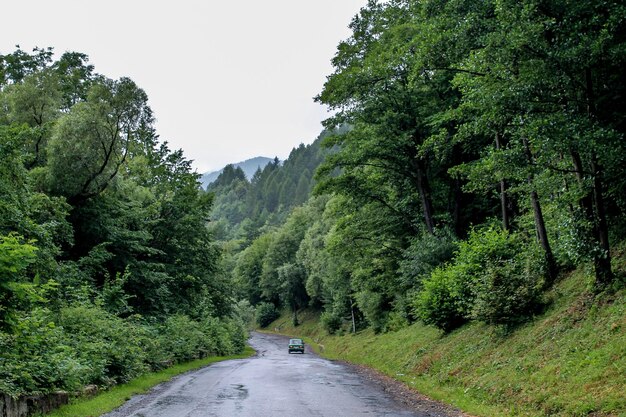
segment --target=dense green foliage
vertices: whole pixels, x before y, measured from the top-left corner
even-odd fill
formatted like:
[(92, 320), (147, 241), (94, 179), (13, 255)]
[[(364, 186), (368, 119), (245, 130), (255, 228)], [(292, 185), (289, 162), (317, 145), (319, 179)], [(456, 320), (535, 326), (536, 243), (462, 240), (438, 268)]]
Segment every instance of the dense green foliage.
[[(218, 203), (213, 214), (228, 252), (226, 263), (239, 297), (254, 305), (267, 302), (289, 308), (294, 314), (306, 304), (322, 311), (321, 320), (329, 333), (370, 327), (377, 332), (402, 328), (418, 320), (449, 331), (472, 320), (511, 329), (545, 309), (545, 294), (564, 271), (591, 264), (595, 278), (590, 291), (601, 296), (624, 285), (623, 273), (615, 273), (612, 263), (612, 244), (624, 241), (626, 205), (624, 117), (626, 81), (624, 73), (626, 39), (620, 25), (626, 17), (626, 8), (619, 2), (502, 1), (370, 0), (351, 23), (352, 36), (340, 43), (332, 63), (334, 68), (317, 100), (333, 109), (322, 138), (308, 148), (298, 147), (283, 164), (272, 163), (249, 184), (235, 169), (226, 170), (213, 188)], [(313, 196), (305, 198), (293, 187), (315, 170)], [(303, 152), (321, 145), (324, 154)]]
[(313, 176), (316, 169), (328, 152), (320, 148), (320, 142), (331, 133), (326, 131), (310, 145), (301, 145), (291, 151), (288, 159), (282, 163), (276, 158), (262, 169), (257, 170), (249, 182), (242, 169), (230, 165), (226, 166), (216, 180), (208, 186), (207, 190), (215, 195), (215, 202), (212, 215), (214, 221), (212, 225), (216, 238), (224, 240), (243, 240), (248, 242), (259, 235), (259, 230), (265, 226), (275, 226), (284, 222), (291, 209), (306, 202), (309, 197), (314, 184)]
[(492, 324), (512, 325), (520, 322), (538, 310), (541, 304), (541, 291), (543, 287), (542, 262), (538, 247), (530, 242), (522, 242), (519, 235), (509, 235), (508, 231), (491, 228), (484, 230), (472, 230), (467, 240), (460, 243), (458, 252), (451, 263), (437, 268), (423, 281), (423, 288), (416, 300), (416, 309), (425, 323), (432, 324), (445, 330), (450, 330), (473, 318)]
[(626, 235), (626, 125), (623, 110), (626, 106), (626, 35), (623, 29), (626, 8), (620, 1), (570, 1), (370, 0), (350, 24), (351, 36), (339, 44), (327, 81), (316, 100), (334, 111), (317, 141), (294, 149), (286, 161), (274, 160), (248, 180), (242, 170), (228, 165), (205, 194), (184, 155), (158, 142), (146, 94), (130, 79), (111, 80), (96, 73), (83, 54), (67, 53), (54, 62), (50, 49), (0, 55), (0, 346), (11, 353), (0, 365), (0, 391), (15, 393), (73, 387), (86, 383), (110, 384), (173, 361), (241, 349), (244, 338), (238, 316), (252, 317), (251, 306), (264, 325), (278, 308), (288, 308), (296, 325), (299, 311), (308, 306), (320, 311), (321, 323), (332, 334), (371, 328), (375, 333), (403, 329), (419, 320), (449, 332), (471, 321), (511, 331), (546, 308), (546, 296), (566, 271), (584, 267), (594, 271), (589, 294), (602, 301), (624, 286), (624, 268), (615, 268), (614, 248)]
[(0, 392), (13, 395), (59, 389), (74, 390), (88, 383), (106, 386), (130, 379), (146, 371), (178, 362), (217, 354), (222, 355), (242, 351), (245, 340), (243, 325), (232, 308), (232, 291), (219, 268), (220, 251), (207, 226), (213, 198), (199, 188), (198, 176), (180, 151), (171, 151), (165, 143), (160, 143), (153, 127), (154, 120), (145, 94), (131, 79), (112, 80), (96, 73), (83, 54), (67, 52), (55, 61), (51, 49), (35, 49), (32, 54), (20, 50), (0, 56), (0, 351)]
[(266, 302), (262, 302), (257, 306), (256, 311), (256, 321), (259, 326), (263, 328), (266, 327), (280, 316), (279, 312), (274, 304)]

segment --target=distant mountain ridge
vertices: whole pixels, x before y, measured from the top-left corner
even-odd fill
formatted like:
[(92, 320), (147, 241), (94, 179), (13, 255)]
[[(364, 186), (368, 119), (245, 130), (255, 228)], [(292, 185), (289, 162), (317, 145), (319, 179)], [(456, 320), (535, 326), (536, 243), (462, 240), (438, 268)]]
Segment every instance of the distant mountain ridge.
[[(231, 164), (236, 167), (240, 167), (244, 172), (248, 180), (250, 180), (259, 167), (261, 170), (274, 158), (262, 157), (256, 157), (240, 162)], [(215, 181), (219, 175), (223, 172), (223, 167), (221, 170), (204, 173), (200, 179), (201, 183), (203, 189), (206, 189), (208, 185)]]

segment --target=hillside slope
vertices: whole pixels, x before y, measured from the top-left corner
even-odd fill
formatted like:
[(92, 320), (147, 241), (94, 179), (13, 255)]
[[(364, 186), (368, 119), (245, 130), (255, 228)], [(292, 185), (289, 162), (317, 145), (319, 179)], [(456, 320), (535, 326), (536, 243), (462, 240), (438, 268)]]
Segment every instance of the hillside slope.
[(560, 282), (550, 294), (551, 306), (542, 316), (508, 334), (490, 326), (475, 322), (447, 335), (433, 328), (418, 324), (379, 336), (368, 330), (353, 335), (329, 336), (318, 323), (316, 314), (310, 311), (299, 315), (303, 325), (293, 328), (291, 317), (283, 317), (268, 327), (282, 333), (305, 336), (324, 356), (369, 366), (397, 379), (425, 394), (479, 416), (626, 416), (626, 295), (624, 290), (596, 301), (587, 290), (589, 277), (578, 271)]

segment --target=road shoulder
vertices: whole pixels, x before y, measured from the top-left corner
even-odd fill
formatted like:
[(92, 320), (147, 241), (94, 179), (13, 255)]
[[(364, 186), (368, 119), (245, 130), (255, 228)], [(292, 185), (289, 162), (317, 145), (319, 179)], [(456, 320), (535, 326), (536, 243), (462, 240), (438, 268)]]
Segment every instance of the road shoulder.
[(352, 369), (362, 377), (379, 385), (390, 395), (396, 400), (404, 404), (415, 411), (431, 417), (475, 417), (449, 405), (430, 398), (422, 394), (411, 388), (402, 382), (392, 378), (376, 370), (363, 365), (359, 365), (344, 361), (336, 361)]

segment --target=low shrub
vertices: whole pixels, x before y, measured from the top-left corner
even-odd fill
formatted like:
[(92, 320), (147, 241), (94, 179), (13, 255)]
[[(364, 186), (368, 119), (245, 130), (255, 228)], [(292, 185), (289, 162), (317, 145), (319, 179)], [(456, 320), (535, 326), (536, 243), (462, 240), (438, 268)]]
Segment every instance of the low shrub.
[(181, 362), (213, 355), (222, 356), (243, 352), (247, 338), (243, 325), (235, 320), (228, 320), (208, 317), (200, 321), (195, 321), (185, 315), (175, 315), (167, 319), (164, 325), (160, 330), (160, 337), (159, 342), (161, 351), (165, 353), (174, 362)]
[(148, 360), (145, 346), (149, 344), (149, 333), (141, 326), (113, 315), (101, 308), (91, 304), (86, 304), (63, 308), (60, 312), (58, 323), (64, 330), (67, 344), (75, 350), (80, 361), (87, 366), (89, 370), (86, 376), (89, 383), (100, 385), (110, 385), (121, 382), (125, 382), (148, 370)]
[(362, 290), (355, 293), (354, 296), (356, 304), (363, 315), (367, 322), (375, 333), (383, 332), (387, 323), (390, 306), (384, 295), (378, 292), (370, 290)]
[(432, 325), (448, 332), (458, 327), (466, 322), (468, 318), (467, 297), (471, 297), (471, 293), (466, 290), (472, 287), (465, 286), (464, 277), (453, 264), (447, 267), (437, 268), (433, 271), (428, 279), (423, 282), (423, 287), (422, 291), (418, 293), (415, 302), (416, 315), (426, 324)]
[(476, 283), (476, 297), (471, 317), (489, 324), (512, 326), (525, 321), (542, 308), (542, 287), (544, 282), (543, 275), (545, 263), (539, 247), (535, 245), (529, 245), (510, 259), (490, 262), (486, 264)]
[(147, 321), (138, 316), (123, 319), (106, 311), (98, 305), (87, 303), (80, 303), (67, 306), (54, 313), (45, 308), (36, 308), (27, 313), (22, 311), (10, 332), (0, 330), (0, 393), (16, 396), (27, 394), (52, 392), (57, 390), (76, 391), (88, 384), (107, 386), (128, 381), (150, 370), (156, 370), (178, 363), (209, 356), (228, 355), (243, 352), (247, 338), (243, 324), (238, 319), (221, 319), (210, 317), (197, 321), (183, 315), (175, 315), (168, 318), (161, 324), (154, 319)]
[(256, 311), (256, 321), (259, 326), (263, 328), (266, 327), (280, 316), (280, 313), (272, 303), (263, 302), (258, 305)]
[(242, 320), (238, 319), (232, 319), (225, 322), (226, 329), (228, 330), (228, 334), (232, 349), (231, 354), (237, 354), (243, 352), (246, 346), (246, 342), (248, 339), (248, 333), (246, 329), (246, 326)]
[(215, 355), (227, 355), (233, 353), (235, 351), (231, 337), (231, 330), (226, 322), (218, 319), (210, 317), (206, 319), (201, 323), (210, 343), (210, 349), (207, 353)]
[(88, 381), (89, 364), (81, 361), (77, 352), (73, 347), (67, 344), (63, 329), (54, 324), (52, 314), (46, 308), (36, 308), (27, 314), (23, 313), (18, 316), (19, 320), (10, 333), (0, 331), (0, 393), (16, 396), (28, 393), (43, 393), (58, 390), (76, 390)]
[(181, 362), (196, 359), (205, 356), (208, 352), (212, 350), (211, 342), (202, 329), (200, 323), (192, 320), (187, 316), (182, 314), (177, 314), (166, 319), (164, 325), (160, 328), (159, 343), (162, 350), (170, 357), (173, 362)]
[(330, 334), (334, 334), (340, 329), (342, 324), (342, 320), (341, 316), (340, 316), (335, 313), (331, 311), (325, 311), (321, 314), (320, 321), (324, 329)]
[(255, 308), (250, 304), (248, 300), (241, 300), (235, 304), (233, 316), (237, 318), (237, 320), (241, 321), (245, 328), (253, 328), (255, 320)]
[(527, 242), (518, 235), (511, 234), (498, 228), (493, 227), (472, 231), (467, 241), (461, 242), (457, 254), (451, 263), (434, 270), (423, 283), (423, 288), (415, 298), (415, 312), (426, 324), (430, 324), (449, 332), (471, 318), (491, 324), (513, 325), (524, 321), (541, 307), (541, 292), (545, 267), (541, 250), (534, 242)]
[(418, 238), (413, 239), (409, 247), (404, 251), (402, 260), (399, 265), (399, 271), (402, 282), (408, 288), (419, 288), (423, 279), (426, 279), (436, 267), (445, 263), (452, 259), (457, 248), (456, 240), (452, 232), (447, 229), (438, 229), (435, 234), (425, 233)]

